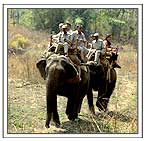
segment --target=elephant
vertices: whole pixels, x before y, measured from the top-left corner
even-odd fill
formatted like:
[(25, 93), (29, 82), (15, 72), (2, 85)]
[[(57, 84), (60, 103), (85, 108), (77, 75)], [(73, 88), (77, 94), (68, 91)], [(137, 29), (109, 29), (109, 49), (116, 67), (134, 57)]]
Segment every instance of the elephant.
[[(89, 92), (90, 76), (90, 72), (88, 67), (82, 68), (81, 66), (81, 80), (79, 80), (79, 78), (77, 70), (74, 65), (70, 63), (68, 58), (62, 55), (53, 54), (47, 59), (46, 64), (45, 70), (46, 74), (46, 95), (47, 111), (46, 122), (45, 124), (46, 128), (49, 128), (50, 123), (52, 116), (56, 127), (60, 127), (60, 122), (59, 115), (57, 109), (57, 95), (63, 96), (67, 97), (67, 101), (66, 114), (67, 115), (69, 120), (73, 120), (73, 121), (78, 117), (78, 113), (80, 113), (82, 103), (83, 99), (87, 93), (87, 98), (91, 96), (88, 96)], [(94, 111), (93, 109), (94, 105), (89, 105), (89, 110)]]
[(101, 64), (97, 65), (94, 61), (90, 61), (87, 63), (89, 67), (90, 71), (90, 85), (89, 89), (90, 89), (88, 100), (89, 105), (93, 105), (93, 101), (92, 96), (93, 98), (93, 94), (92, 90), (97, 91), (98, 91), (97, 101), (96, 102), (96, 106), (98, 107), (99, 111), (105, 111), (109, 110), (107, 109), (109, 101), (110, 98), (115, 88), (117, 77), (117, 76), (116, 72), (114, 68), (110, 66), (109, 59), (108, 61), (104, 55), (101, 55)]

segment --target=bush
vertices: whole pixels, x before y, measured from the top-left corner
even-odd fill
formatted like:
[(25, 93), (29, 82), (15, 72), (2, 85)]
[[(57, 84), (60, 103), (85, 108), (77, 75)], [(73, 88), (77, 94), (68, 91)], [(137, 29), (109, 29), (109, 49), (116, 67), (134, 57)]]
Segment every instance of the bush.
[(15, 34), (17, 35), (13, 35), (15, 36), (10, 40), (8, 44), (10, 48), (11, 47), (19, 47), (24, 48), (28, 46), (29, 46), (30, 42), (28, 38), (20, 34)]

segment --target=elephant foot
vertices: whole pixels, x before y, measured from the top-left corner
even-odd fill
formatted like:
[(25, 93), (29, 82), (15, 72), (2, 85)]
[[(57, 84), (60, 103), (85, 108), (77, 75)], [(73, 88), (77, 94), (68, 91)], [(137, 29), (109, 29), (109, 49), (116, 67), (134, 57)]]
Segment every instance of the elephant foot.
[(55, 126), (56, 128), (60, 128), (60, 123), (57, 123), (56, 121)]
[[(55, 127), (58, 128), (60, 127), (60, 123), (59, 116), (57, 115), (55, 116), (54, 114), (53, 120)], [(56, 116), (57, 116), (57, 117), (56, 118)]]
[(50, 128), (49, 124), (46, 123), (45, 126), (46, 128)]
[(78, 114), (73, 114), (75, 115), (68, 115), (68, 119), (71, 121), (74, 121), (77, 117), (78, 119)]
[(89, 107), (90, 113), (93, 115), (95, 115), (95, 110), (94, 106), (90, 106), (92, 107)]

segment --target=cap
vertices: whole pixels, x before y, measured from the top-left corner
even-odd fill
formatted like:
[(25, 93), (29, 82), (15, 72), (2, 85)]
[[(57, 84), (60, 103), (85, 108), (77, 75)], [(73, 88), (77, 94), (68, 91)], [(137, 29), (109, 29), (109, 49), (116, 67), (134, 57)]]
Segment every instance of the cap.
[(77, 23), (76, 28), (80, 27), (81, 29), (83, 27), (82, 24), (78, 24)]
[(107, 38), (113, 35), (111, 34), (106, 34), (106, 38)]
[(59, 27), (62, 27), (63, 25), (63, 23), (61, 23), (60, 22)]
[(63, 26), (62, 24), (62, 29), (67, 28), (67, 25), (65, 23)]
[(71, 26), (71, 23), (68, 21), (66, 22), (67, 26)]
[(93, 37), (94, 35), (94, 37), (99, 36), (99, 33), (94, 33)]

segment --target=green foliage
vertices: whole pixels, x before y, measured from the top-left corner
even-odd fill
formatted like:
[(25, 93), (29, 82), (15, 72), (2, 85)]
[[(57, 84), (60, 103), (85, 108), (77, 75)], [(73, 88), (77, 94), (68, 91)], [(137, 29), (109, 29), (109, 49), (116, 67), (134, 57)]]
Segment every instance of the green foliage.
[(78, 16), (75, 20), (75, 24), (83, 24), (83, 22), (81, 18), (79, 17)]
[(83, 25), (84, 31), (86, 35), (88, 35), (95, 32), (99, 32), (101, 36), (103, 36), (107, 33), (112, 33), (114, 38), (114, 39), (118, 40), (123, 37), (123, 40), (128, 40), (128, 41), (132, 40), (132, 39), (136, 41), (137, 37), (137, 16), (138, 18), (137, 12), (138, 14), (137, 9), (128, 9), (122, 8), (114, 9), (110, 8), (108, 9), (76, 8), (52, 8), (48, 9), (9, 9), (8, 14), (9, 12), (9, 22), (23, 25), (32, 29), (41, 30), (45, 30), (49, 32), (50, 34), (53, 30), (56, 34), (59, 30), (57, 25), (62, 22), (70, 21), (72, 25), (72, 28), (74, 31), (76, 23), (82, 23)]
[(118, 19), (112, 18), (110, 18), (110, 23), (112, 24), (119, 25), (127, 23), (126, 22)]
[(23, 13), (20, 19), (20, 24), (26, 26), (24, 27), (33, 28), (31, 29), (35, 28), (35, 26), (33, 20), (34, 16), (33, 18), (33, 14), (32, 10), (27, 9), (25, 10), (24, 11), (24, 15)]
[(40, 30), (40, 29), (44, 30), (48, 30), (49, 32), (53, 31), (58, 32), (58, 28), (57, 28), (59, 23), (64, 21), (63, 18), (63, 11), (65, 10), (61, 9), (34, 9), (32, 10), (34, 18), (35, 29)]

